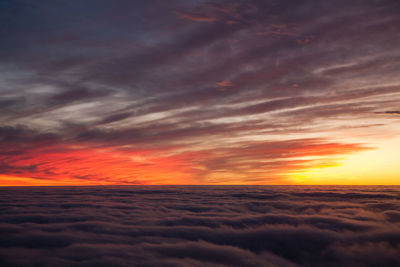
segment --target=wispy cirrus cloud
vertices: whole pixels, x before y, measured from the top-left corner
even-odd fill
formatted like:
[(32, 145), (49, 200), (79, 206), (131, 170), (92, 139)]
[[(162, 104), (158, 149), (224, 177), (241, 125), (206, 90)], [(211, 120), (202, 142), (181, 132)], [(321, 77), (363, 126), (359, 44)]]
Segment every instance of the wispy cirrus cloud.
[(177, 12), (177, 14), (179, 17), (180, 18), (189, 20), (197, 22), (213, 22), (217, 19), (216, 18), (198, 13), (182, 12)]
[[(168, 4), (157, 1), (142, 3), (125, 3), (105, 0), (100, 3), (91, 2), (56, 5), (50, 1), (35, 5), (28, 5), (22, 1), (4, 2), (0, 17), (7, 30), (2, 31), (0, 91), (0, 127), (15, 133), (3, 135), (0, 147), (27, 155), (36, 163), (41, 152), (32, 148), (34, 138), (49, 136), (49, 142), (41, 141), (41, 151), (73, 147), (96, 154), (97, 148), (114, 151), (153, 149), (155, 155), (166, 148), (168, 156), (180, 156), (179, 164), (186, 166), (181, 183), (203, 182), (219, 184), (219, 175), (229, 169), (236, 169), (243, 182), (276, 183), (269, 177), (313, 164), (279, 154), (267, 164), (263, 152), (237, 160), (243, 148), (285, 143), (293, 146), (293, 155), (297, 154), (296, 140), (306, 146), (315, 145), (308, 140), (317, 140), (322, 144), (337, 144), (339, 153), (323, 155), (314, 150), (313, 158), (334, 162), (336, 157), (364, 151), (363, 147), (379, 147), (381, 127), (385, 127), (385, 136), (398, 136), (399, 128), (395, 113), (398, 108), (400, 82), (398, 73), (399, 65), (398, 4), (392, 1), (353, 3), (337, 0), (327, 3), (287, 1), (283, 2), (254, 0), (202, 2), (174, 1)], [(29, 166), (14, 164), (10, 158), (2, 173), (15, 176), (14, 166)], [(100, 171), (96, 177), (111, 177)], [(197, 161), (186, 153), (196, 153)], [(64, 9), (63, 15), (56, 15), (58, 9)], [(283, 154), (291, 155), (289, 146)], [(91, 175), (82, 171), (80, 177)], [(132, 162), (132, 170), (139, 167)], [(61, 152), (56, 158), (61, 160)], [(26, 168), (24, 174), (30, 176)]]
[[(235, 124), (223, 129), (212, 126), (171, 130), (165, 128), (158, 132), (152, 127), (147, 128), (149, 132), (143, 130), (109, 131), (89, 131), (67, 137), (63, 135), (37, 133), (33, 130), (24, 128), (1, 128), (2, 151), (0, 158), (3, 163), (0, 167), (0, 173), (5, 177), (21, 176), (52, 180), (57, 183), (80, 184), (163, 184), (174, 182), (191, 184), (222, 184), (230, 182), (256, 184), (262, 184), (266, 181), (279, 181), (283, 183), (290, 183), (286, 176), (289, 173), (321, 164), (321, 160), (334, 164), (336, 157), (372, 148), (361, 144), (353, 144), (335, 143), (320, 139), (300, 139), (281, 141), (239, 141), (242, 135), (254, 129), (251, 125), (238, 128)], [(237, 135), (238, 140), (234, 146), (228, 144), (220, 145), (218, 150), (206, 142), (200, 141), (203, 137), (213, 135), (215, 140), (223, 140), (225, 133)], [(8, 179), (2, 182), (4, 186), (9, 183)]]

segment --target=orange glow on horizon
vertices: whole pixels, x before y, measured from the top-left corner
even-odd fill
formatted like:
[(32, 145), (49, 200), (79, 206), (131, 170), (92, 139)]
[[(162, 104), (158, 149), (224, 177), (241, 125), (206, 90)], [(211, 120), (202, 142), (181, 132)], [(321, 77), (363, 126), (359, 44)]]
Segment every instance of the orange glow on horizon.
[(295, 172), (291, 176), (294, 183), (310, 185), (330, 185), (334, 184), (341, 185), (400, 185), (400, 166), (397, 158), (392, 155), (398, 154), (398, 149), (400, 146), (400, 138), (383, 141), (377, 149), (369, 150), (356, 154), (347, 156), (338, 162), (338, 164), (334, 166), (316, 166)]
[[(287, 184), (400, 184), (395, 174), (400, 172), (394, 163), (391, 169), (385, 174), (386, 180), (377, 180), (372, 172), (366, 174), (357, 169), (385, 153), (390, 153), (387, 149), (394, 146), (386, 145), (377, 150), (355, 144), (325, 143), (310, 139), (305, 139), (300, 142), (291, 141), (270, 147), (267, 143), (265, 148), (257, 146), (247, 147), (239, 152), (229, 148), (217, 150), (175, 153), (171, 150), (138, 150), (120, 149), (112, 147), (104, 148), (94, 148), (70, 145), (57, 145), (43, 149), (36, 148), (29, 150), (25, 154), (2, 158), (9, 171), (0, 175), (0, 186), (106, 185), (130, 184), (134, 185), (203, 184), (227, 185), (232, 184), (278, 184), (282, 185)], [(263, 161), (258, 160), (264, 155), (268, 156), (268, 152), (278, 155), (286, 155), (282, 158)], [(210, 163), (213, 169), (206, 168)], [(371, 165), (373, 169), (378, 167)]]
[(101, 185), (124, 184), (165, 184), (171, 181), (171, 176), (178, 183), (185, 181), (190, 181), (189, 171), (182, 159), (178, 156), (152, 156), (156, 151), (128, 151), (114, 150), (110, 148), (106, 149), (71, 149), (66, 147), (43, 151), (31, 151), (31, 155), (25, 155), (16, 159), (8, 160), (18, 172), (0, 175), (0, 186), (38, 185), (42, 186), (49, 185)]

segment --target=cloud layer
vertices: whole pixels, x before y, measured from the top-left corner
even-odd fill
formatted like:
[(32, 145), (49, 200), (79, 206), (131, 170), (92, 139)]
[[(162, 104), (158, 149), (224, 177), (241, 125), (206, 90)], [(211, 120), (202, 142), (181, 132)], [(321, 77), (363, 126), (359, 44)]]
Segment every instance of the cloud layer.
[(289, 187), (269, 186), (150, 186), (118, 186), (114, 187), (103, 187), (3, 188), (0, 201), (0, 265), (6, 266), (226, 266), (398, 266), (400, 262), (400, 191), (398, 187), (382, 187), (296, 186)]

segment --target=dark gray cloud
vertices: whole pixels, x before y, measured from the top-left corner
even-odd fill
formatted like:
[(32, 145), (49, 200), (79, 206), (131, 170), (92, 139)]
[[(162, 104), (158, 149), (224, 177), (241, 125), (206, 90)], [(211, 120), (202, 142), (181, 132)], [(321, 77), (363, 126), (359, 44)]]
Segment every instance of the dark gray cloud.
[(400, 115), (400, 111), (384, 111), (386, 112), (382, 112), (380, 113), (389, 114)]
[(0, 200), (0, 261), (3, 266), (92, 266), (204, 266), (397, 266), (400, 262), (400, 239), (399, 224), (400, 192), (398, 187), (378, 186), (343, 187), (337, 186), (242, 186), (151, 186), (116, 186), (112, 187), (73, 187), (3, 188)]

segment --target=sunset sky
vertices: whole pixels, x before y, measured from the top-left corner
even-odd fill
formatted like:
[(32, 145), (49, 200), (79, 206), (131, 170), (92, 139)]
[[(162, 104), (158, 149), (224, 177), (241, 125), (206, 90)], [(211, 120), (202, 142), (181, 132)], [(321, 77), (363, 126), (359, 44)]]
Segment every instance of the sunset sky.
[(113, 0), (6, 0), (0, 2), (0, 185), (199, 184), (400, 184), (400, 1), (380, 0), (347, 1), (287, 0), (200, 1), (186, 0), (117, 1)]

